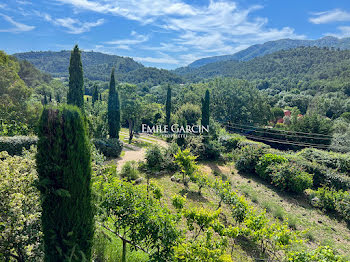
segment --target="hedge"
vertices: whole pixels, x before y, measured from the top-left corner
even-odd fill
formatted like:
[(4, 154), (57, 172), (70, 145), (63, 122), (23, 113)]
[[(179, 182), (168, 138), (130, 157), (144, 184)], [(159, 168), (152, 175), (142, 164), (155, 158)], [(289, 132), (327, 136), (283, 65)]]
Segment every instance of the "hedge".
[(313, 178), (314, 182), (313, 187), (327, 186), (340, 190), (340, 189), (345, 190), (350, 189), (350, 178), (348, 175), (338, 172), (335, 170), (327, 167), (316, 162), (312, 162), (305, 159), (299, 155), (286, 155), (288, 161), (296, 164), (302, 167), (305, 171), (314, 175)]
[(335, 169), (343, 173), (349, 173), (350, 169), (350, 155), (348, 154), (344, 154), (326, 151), (313, 148), (307, 148), (302, 150), (297, 154), (299, 155), (306, 159), (310, 161), (314, 161), (329, 168)]
[(23, 150), (23, 148), (28, 149), (33, 145), (37, 145), (38, 138), (34, 136), (15, 136), (11, 137), (0, 137), (0, 152), (3, 151), (7, 151), (9, 155), (21, 155)]

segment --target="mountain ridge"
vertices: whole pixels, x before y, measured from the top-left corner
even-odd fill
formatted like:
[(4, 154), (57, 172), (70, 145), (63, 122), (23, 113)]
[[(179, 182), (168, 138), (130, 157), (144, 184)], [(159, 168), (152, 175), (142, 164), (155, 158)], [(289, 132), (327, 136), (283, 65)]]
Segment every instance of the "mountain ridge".
[(320, 39), (312, 40), (284, 39), (274, 40), (276, 41), (270, 41), (260, 44), (253, 45), (245, 49), (235, 53), (234, 54), (217, 56), (208, 57), (196, 60), (185, 67), (181, 67), (175, 70), (186, 68), (196, 68), (212, 63), (224, 61), (229, 61), (233, 60), (242, 61), (247, 61), (252, 59), (258, 57), (273, 53), (277, 51), (296, 48), (303, 46), (309, 47), (313, 46), (320, 47), (330, 47), (342, 49), (350, 49), (350, 38), (338, 38), (331, 36), (326, 36)]

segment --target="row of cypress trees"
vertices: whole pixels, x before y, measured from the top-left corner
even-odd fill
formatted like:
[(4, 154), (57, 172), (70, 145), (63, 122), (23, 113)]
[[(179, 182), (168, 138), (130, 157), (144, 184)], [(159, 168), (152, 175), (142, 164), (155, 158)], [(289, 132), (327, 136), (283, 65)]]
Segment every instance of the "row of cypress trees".
[[(64, 261), (89, 261), (91, 257), (92, 240), (94, 231), (94, 214), (91, 202), (91, 159), (90, 146), (85, 124), (84, 109), (84, 90), (83, 71), (80, 51), (77, 44), (71, 53), (69, 72), (69, 90), (67, 96), (67, 105), (61, 105), (57, 107), (45, 107), (39, 120), (38, 137), (38, 151), (36, 157), (39, 181), (38, 185), (42, 198), (42, 225), (45, 255), (45, 261), (55, 262)], [(120, 106), (119, 95), (115, 85), (114, 69), (112, 69), (109, 87), (108, 110), (109, 137), (118, 139), (120, 128)], [(209, 125), (209, 91), (207, 90), (202, 105), (202, 125)], [(170, 126), (171, 98), (171, 88), (168, 86), (166, 106), (166, 123)], [(93, 103), (98, 99), (97, 87), (94, 86)]]

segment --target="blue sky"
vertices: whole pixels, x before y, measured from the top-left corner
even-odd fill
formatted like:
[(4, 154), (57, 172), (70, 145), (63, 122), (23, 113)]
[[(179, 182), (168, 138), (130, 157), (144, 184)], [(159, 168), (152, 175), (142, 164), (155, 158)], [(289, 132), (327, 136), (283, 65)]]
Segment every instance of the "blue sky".
[(36, 0), (32, 1), (22, 0), (0, 0), (0, 49), (10, 54), (18, 52), (48, 50), (57, 51), (71, 49), (77, 42), (81, 49), (132, 57), (145, 65), (170, 69), (186, 65), (199, 58), (217, 55), (232, 54), (254, 44), (285, 38), (300, 39), (315, 39), (328, 35), (340, 37), (350, 37), (350, 0), (231, 0), (212, 1), (202, 0), (59, 0)]

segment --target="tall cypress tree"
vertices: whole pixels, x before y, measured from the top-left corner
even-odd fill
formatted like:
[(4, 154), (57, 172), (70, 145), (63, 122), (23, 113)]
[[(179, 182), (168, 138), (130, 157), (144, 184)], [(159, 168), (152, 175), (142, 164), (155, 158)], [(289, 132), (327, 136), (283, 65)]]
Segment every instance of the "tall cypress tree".
[(90, 147), (81, 112), (77, 107), (69, 105), (63, 105), (56, 108), (45, 108), (40, 116), (38, 137), (39, 137), (36, 159), (39, 180), (38, 187), (42, 196), (42, 223), (45, 257), (45, 261), (55, 262), (68, 261), (86, 261), (91, 260), (91, 250), (94, 227), (93, 215), (93, 211), (91, 203), (91, 166)]
[(43, 101), (43, 105), (47, 105), (48, 103), (46, 94), (45, 93)]
[(121, 107), (120, 103), (119, 94), (118, 90), (116, 90), (115, 98), (116, 102), (116, 130), (117, 128), (116, 133), (117, 131), (116, 138), (120, 139), (119, 138), (120, 125), (121, 115)]
[(110, 82), (109, 86), (108, 107), (108, 118), (109, 132), (110, 138), (119, 138), (120, 122), (120, 109), (119, 96), (117, 90), (116, 92), (115, 82), (114, 69), (113, 67), (111, 74)]
[(204, 99), (202, 99), (202, 114), (201, 125), (207, 127), (205, 126), (209, 126), (210, 110), (210, 94), (208, 89), (207, 88)]
[(171, 111), (171, 88), (169, 85), (167, 91), (166, 106), (166, 125), (167, 125), (169, 129), (170, 127)]
[(82, 66), (81, 57), (81, 53), (78, 47), (78, 45), (76, 45), (71, 53), (69, 71), (69, 88), (67, 96), (67, 103), (70, 104), (78, 106), (81, 110), (84, 110), (84, 97), (83, 99), (84, 93), (83, 70)]
[(92, 98), (92, 104), (94, 104), (98, 99), (98, 92), (97, 85), (95, 84), (93, 89)]

